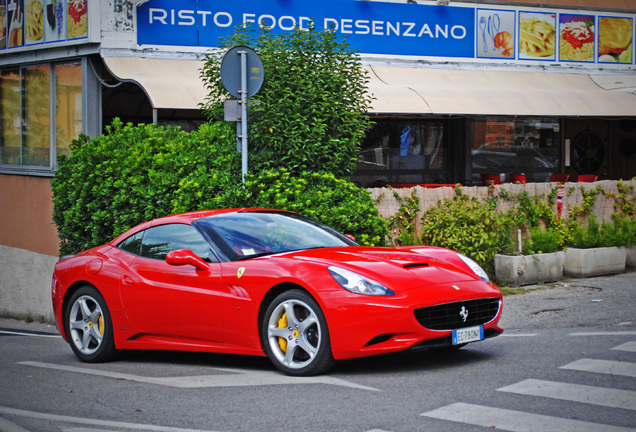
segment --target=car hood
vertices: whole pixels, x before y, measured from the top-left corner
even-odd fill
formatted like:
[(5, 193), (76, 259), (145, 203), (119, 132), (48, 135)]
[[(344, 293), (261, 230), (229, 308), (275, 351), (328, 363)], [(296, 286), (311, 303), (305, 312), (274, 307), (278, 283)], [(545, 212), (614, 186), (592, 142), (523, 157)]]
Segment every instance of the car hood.
[(327, 266), (339, 266), (355, 272), (389, 286), (395, 290), (402, 291), (421, 287), (427, 285), (450, 284), (465, 281), (482, 281), (461, 260), (455, 252), (445, 249), (428, 247), (406, 248), (348, 247), (330, 248), (315, 249), (293, 252), (278, 257), (286, 257)]

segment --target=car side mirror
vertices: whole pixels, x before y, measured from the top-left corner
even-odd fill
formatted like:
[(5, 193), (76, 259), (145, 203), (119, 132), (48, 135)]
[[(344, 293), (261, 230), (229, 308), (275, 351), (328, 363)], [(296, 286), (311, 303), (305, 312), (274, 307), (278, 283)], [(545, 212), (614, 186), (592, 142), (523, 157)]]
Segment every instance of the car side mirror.
[(170, 265), (179, 266), (186, 265), (190, 265), (194, 266), (198, 270), (207, 270), (211, 267), (201, 258), (188, 249), (179, 249), (171, 251), (167, 254), (166, 258), (166, 262)]

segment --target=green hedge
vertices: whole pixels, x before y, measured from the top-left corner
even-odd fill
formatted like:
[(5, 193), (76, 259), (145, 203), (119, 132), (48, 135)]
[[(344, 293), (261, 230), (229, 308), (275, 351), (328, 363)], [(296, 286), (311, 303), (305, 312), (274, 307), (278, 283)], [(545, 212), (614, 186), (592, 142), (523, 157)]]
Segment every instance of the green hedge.
[(325, 172), (304, 172), (297, 176), (284, 169), (263, 172), (247, 178), (245, 186), (245, 206), (281, 209), (295, 211), (317, 219), (344, 233), (353, 235), (361, 244), (383, 245), (388, 233), (387, 221), (380, 216), (369, 191), (360, 188), (350, 181), (336, 178), (333, 174)]
[(247, 176), (245, 187), (241, 184), (241, 156), (236, 150), (236, 138), (234, 124), (223, 122), (203, 125), (198, 131), (187, 133), (175, 127), (124, 124), (116, 119), (104, 135), (91, 139), (83, 135), (73, 142), (71, 157), (60, 156), (56, 178), (52, 182), (54, 205), (53, 219), (58, 228), (62, 256), (106, 243), (133, 226), (151, 219), (171, 214), (204, 209), (247, 207), (265, 207), (297, 211), (320, 220), (343, 232), (351, 234), (364, 244), (384, 244), (387, 223), (380, 217), (368, 191), (359, 188), (349, 181), (338, 179), (332, 174), (321, 172), (293, 176), (284, 169)]
[(56, 176), (52, 182), (54, 205), (53, 219), (58, 228), (58, 234), (61, 240), (61, 255), (73, 253), (108, 242), (126, 230), (146, 220), (188, 210), (231, 205), (240, 177), (240, 156), (235, 149), (235, 132), (229, 123), (205, 124), (197, 132), (187, 133), (176, 127), (160, 127), (153, 125), (126, 125), (116, 119), (104, 135), (91, 139), (84, 135), (71, 144), (72, 157), (60, 156)]

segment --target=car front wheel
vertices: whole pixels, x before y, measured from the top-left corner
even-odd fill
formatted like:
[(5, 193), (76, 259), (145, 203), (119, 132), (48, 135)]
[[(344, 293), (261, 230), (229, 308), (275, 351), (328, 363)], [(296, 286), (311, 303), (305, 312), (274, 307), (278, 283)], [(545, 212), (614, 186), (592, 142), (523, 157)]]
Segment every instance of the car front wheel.
[(78, 358), (86, 362), (101, 362), (110, 360), (115, 355), (115, 349), (111, 318), (105, 301), (101, 294), (94, 288), (89, 285), (81, 288), (72, 295), (68, 304), (66, 316), (66, 331), (71, 347)]
[(292, 290), (280, 294), (269, 306), (266, 312), (262, 330), (265, 352), (277, 368), (290, 375), (303, 376), (315, 375), (325, 372), (333, 365), (334, 361), (331, 350), (328, 330), (325, 318), (317, 302), (308, 294), (299, 290)]

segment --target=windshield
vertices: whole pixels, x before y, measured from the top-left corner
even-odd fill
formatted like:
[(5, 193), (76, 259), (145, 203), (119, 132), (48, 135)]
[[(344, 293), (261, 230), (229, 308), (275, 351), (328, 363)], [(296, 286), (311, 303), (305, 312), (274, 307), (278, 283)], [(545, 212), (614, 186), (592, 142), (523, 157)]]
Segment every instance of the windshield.
[(319, 222), (301, 215), (289, 213), (248, 211), (244, 212), (226, 213), (202, 218), (195, 222), (195, 226), (208, 235), (221, 251), (232, 261), (251, 258), (264, 255), (315, 248), (350, 246), (356, 243), (336, 231)]

